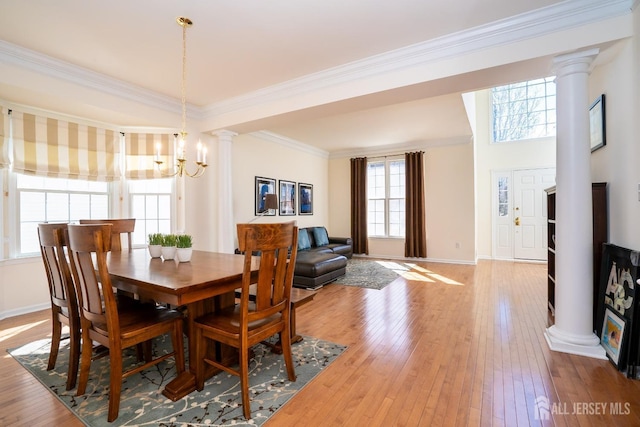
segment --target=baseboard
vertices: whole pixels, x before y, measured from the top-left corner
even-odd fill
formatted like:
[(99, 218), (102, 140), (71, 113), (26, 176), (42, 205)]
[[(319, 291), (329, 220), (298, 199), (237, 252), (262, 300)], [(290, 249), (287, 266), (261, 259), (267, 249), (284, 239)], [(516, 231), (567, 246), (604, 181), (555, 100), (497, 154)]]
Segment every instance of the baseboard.
[(26, 307), (22, 307), (18, 309), (3, 311), (0, 312), (0, 320), (21, 315), (48, 309), (51, 307), (49, 303), (34, 305)]
[(462, 260), (442, 259), (430, 258), (413, 258), (398, 256), (380, 255), (368, 254), (370, 255), (360, 254), (354, 254), (353, 256), (354, 258), (373, 259), (385, 259), (402, 261), (411, 262), (411, 261), (440, 263), (472, 265), (476, 265), (478, 263), (476, 261)]

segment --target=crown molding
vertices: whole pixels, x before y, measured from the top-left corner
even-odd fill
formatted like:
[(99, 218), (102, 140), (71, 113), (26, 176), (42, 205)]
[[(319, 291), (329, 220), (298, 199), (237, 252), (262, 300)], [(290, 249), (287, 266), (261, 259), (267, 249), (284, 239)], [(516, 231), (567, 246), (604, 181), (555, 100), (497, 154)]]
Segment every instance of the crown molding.
[(301, 142), (269, 131), (263, 130), (249, 133), (249, 135), (284, 146), (290, 149), (293, 149), (311, 154), (318, 157), (325, 158), (329, 158), (329, 152)]
[[(182, 108), (179, 100), (103, 74), (59, 60), (5, 41), (0, 40), (0, 62), (17, 66), (43, 75), (60, 79), (121, 98), (140, 103), (144, 105), (177, 114), (181, 114)], [(188, 103), (189, 115), (195, 119), (203, 119), (203, 110)]]
[[(628, 14), (638, 4), (638, 0), (568, 0), (563, 2), (480, 26), (363, 59), (268, 87), (201, 108), (188, 104), (189, 116), (196, 120), (203, 120), (234, 111), (243, 110), (261, 104), (265, 104), (337, 85), (373, 77), (400, 70), (523, 40)], [(58, 78), (115, 96), (173, 113), (181, 113), (179, 100), (158, 93), (88, 69), (76, 66), (18, 46), (0, 39), (0, 62), (12, 64), (46, 75)]]
[(204, 114), (209, 117), (214, 117), (225, 113), (252, 108), (259, 104), (266, 104), (301, 94), (317, 91), (350, 82), (383, 75), (387, 73), (439, 61), (453, 57), (546, 35), (552, 33), (613, 18), (630, 13), (633, 0), (567, 0), (567, 1), (455, 33), (349, 63), (268, 87), (204, 107)]
[(330, 159), (358, 157), (366, 157), (389, 156), (398, 155), (410, 151), (415, 151), (444, 146), (462, 145), (467, 144), (473, 141), (472, 136), (457, 136), (444, 139), (424, 141), (416, 141), (405, 143), (387, 145), (371, 147), (364, 147), (352, 149), (332, 151), (329, 156)]

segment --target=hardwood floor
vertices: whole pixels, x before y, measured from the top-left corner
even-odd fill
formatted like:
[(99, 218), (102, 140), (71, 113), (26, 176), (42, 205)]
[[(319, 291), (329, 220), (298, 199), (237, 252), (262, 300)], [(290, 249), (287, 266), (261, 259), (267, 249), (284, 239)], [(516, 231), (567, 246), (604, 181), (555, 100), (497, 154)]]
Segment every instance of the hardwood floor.
[[(477, 266), (419, 263), (411, 270), (412, 278), (399, 278), (381, 291), (335, 285), (325, 286), (312, 302), (297, 310), (297, 327), (300, 333), (347, 345), (348, 349), (269, 420), (266, 426), (530, 426), (640, 426), (640, 380), (629, 380), (612, 366), (610, 362), (549, 351), (543, 333), (549, 322), (546, 307), (546, 265), (481, 260)], [(60, 402), (4, 351), (0, 363), (0, 425), (39, 426), (63, 425), (78, 426), (82, 425)], [(4, 350), (50, 335), (49, 311), (43, 311), (0, 321), (0, 341)], [(549, 420), (541, 421), (536, 416), (536, 399), (548, 399), (553, 412)], [(615, 409), (623, 415), (611, 414)]]

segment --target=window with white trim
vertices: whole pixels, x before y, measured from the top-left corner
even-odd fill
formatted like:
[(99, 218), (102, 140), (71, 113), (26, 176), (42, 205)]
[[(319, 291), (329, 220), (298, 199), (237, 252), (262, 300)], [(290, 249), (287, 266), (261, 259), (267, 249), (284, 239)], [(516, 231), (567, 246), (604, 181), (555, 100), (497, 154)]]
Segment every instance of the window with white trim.
[(506, 85), (492, 88), (492, 130), (493, 142), (497, 143), (555, 136), (556, 132), (556, 92), (555, 77), (549, 77)]
[(389, 159), (382, 161), (372, 161), (367, 164), (367, 196), (368, 200), (367, 223), (368, 235), (374, 237), (405, 237), (405, 159)]
[(171, 233), (171, 222), (173, 181), (172, 177), (163, 179), (133, 180), (129, 180), (128, 184), (131, 212), (131, 217), (136, 218), (136, 226), (132, 238), (133, 245), (144, 245), (147, 241), (148, 235), (152, 233)]
[(16, 174), (16, 189), (18, 210), (17, 215), (19, 227), (16, 250), (18, 256), (39, 254), (40, 249), (37, 230), (38, 223), (49, 222), (76, 222), (81, 219), (96, 219), (109, 218), (110, 207), (109, 186), (108, 182), (77, 180)]

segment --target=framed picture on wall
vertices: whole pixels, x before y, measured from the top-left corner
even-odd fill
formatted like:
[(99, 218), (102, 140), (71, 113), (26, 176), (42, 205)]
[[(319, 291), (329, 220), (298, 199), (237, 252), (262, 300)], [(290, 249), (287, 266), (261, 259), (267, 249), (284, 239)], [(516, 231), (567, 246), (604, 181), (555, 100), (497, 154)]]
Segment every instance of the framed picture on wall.
[(265, 194), (276, 194), (276, 181), (275, 179), (256, 176), (255, 179), (255, 215), (268, 216), (272, 216), (276, 215), (276, 209), (265, 209)]
[(589, 111), (590, 133), (590, 140), (591, 152), (592, 152), (606, 145), (606, 133), (605, 110), (605, 95), (601, 94), (591, 105)]
[(299, 183), (298, 186), (299, 213), (301, 215), (313, 215), (313, 185), (311, 184)]
[(283, 180), (279, 180), (279, 214), (282, 216), (287, 216), (296, 215), (296, 183), (294, 182)]

